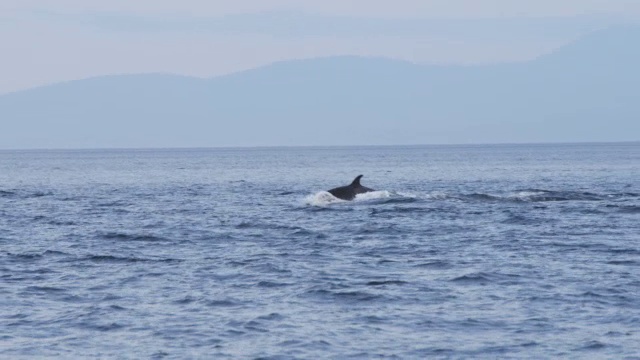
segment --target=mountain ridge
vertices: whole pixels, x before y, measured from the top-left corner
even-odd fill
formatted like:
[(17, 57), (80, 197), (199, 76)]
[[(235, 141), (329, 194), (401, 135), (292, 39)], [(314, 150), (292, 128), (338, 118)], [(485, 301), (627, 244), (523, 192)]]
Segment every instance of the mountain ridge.
[(396, 144), (606, 141), (637, 141), (640, 133), (637, 87), (640, 83), (640, 51), (631, 45), (640, 42), (640, 26), (598, 31), (557, 51), (528, 62), (496, 65), (423, 65), (394, 59), (341, 56), (287, 61), (212, 78), (201, 78), (168, 74), (121, 74), (77, 80), (0, 95), (0, 119), (9, 119), (11, 126), (0, 137), (0, 148), (121, 147), (166, 147), (339, 145)]

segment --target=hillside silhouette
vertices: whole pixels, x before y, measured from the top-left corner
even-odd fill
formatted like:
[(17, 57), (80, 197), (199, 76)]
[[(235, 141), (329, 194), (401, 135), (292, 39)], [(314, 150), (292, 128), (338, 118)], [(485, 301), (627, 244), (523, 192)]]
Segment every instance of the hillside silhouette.
[(287, 61), (233, 74), (207, 79), (161, 74), (105, 76), (50, 85), (0, 96), (0, 117), (4, 128), (0, 135), (0, 148), (193, 147), (222, 146), (415, 144), (442, 143), (493, 143), (603, 141), (640, 141), (640, 46), (640, 26), (627, 26), (598, 31), (553, 52), (528, 62), (479, 66), (430, 66), (389, 59), (345, 56)]

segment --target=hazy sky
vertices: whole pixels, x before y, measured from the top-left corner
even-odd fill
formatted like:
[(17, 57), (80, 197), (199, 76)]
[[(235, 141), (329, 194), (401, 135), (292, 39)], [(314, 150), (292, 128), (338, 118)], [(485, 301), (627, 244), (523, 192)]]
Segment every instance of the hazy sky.
[(637, 22), (640, 18), (640, 0), (540, 0), (532, 1), (498, 0), (331, 0), (315, 1), (271, 0), (227, 1), (183, 0), (179, 1), (123, 0), (100, 1), (64, 0), (49, 2), (30, 0), (3, 0), (0, 4), (0, 41), (2, 45), (0, 94), (54, 82), (115, 73), (164, 72), (198, 76), (212, 76), (262, 65), (270, 62), (295, 58), (349, 54), (391, 57), (426, 63), (458, 63), (469, 64), (527, 60), (548, 52), (590, 31), (623, 22)]

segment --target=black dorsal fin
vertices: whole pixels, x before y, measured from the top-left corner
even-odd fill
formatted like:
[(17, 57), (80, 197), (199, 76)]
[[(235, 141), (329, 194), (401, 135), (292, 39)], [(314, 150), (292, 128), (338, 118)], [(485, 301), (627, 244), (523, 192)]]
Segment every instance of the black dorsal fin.
[(361, 186), (360, 181), (360, 179), (364, 176), (362, 175), (358, 175), (353, 181), (351, 184), (351, 186)]

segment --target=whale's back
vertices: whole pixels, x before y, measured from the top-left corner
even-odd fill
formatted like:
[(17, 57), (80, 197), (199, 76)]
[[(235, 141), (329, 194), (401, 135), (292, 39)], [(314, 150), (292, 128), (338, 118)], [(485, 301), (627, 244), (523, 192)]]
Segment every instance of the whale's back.
[(374, 191), (372, 188), (365, 187), (360, 184), (360, 180), (363, 175), (358, 175), (353, 181), (350, 185), (344, 186), (339, 187), (328, 190), (329, 193), (338, 198), (345, 200), (353, 200), (357, 194), (359, 194)]

